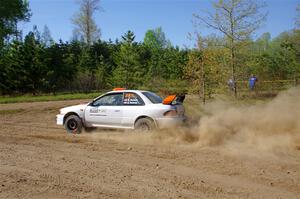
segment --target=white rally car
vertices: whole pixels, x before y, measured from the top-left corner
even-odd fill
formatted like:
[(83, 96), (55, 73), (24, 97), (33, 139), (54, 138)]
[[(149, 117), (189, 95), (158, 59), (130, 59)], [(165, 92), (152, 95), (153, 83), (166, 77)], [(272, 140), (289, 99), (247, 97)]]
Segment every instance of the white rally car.
[(164, 128), (183, 123), (186, 120), (184, 108), (182, 104), (185, 97), (184, 95), (171, 95), (164, 99), (164, 100), (153, 92), (138, 90), (126, 90), (121, 88), (117, 88), (112, 91), (102, 95), (87, 104), (72, 106), (60, 109), (60, 113), (56, 117), (57, 125), (64, 125), (67, 131), (71, 133), (80, 133), (83, 126), (86, 129), (95, 127), (114, 128), (132, 129), (151, 130), (155, 128)]

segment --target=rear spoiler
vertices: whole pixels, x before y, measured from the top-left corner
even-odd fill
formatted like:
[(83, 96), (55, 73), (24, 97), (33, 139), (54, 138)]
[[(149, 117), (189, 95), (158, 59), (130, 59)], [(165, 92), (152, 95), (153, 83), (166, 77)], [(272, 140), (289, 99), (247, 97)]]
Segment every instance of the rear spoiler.
[(176, 95), (170, 95), (165, 98), (162, 103), (162, 104), (167, 105), (183, 103), (185, 98), (185, 94), (178, 94)]

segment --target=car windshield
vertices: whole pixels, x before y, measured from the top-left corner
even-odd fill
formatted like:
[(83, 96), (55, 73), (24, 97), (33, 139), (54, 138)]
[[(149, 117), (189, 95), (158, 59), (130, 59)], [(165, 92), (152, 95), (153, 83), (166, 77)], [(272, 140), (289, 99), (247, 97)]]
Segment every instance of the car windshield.
[(163, 99), (162, 101), (162, 98), (154, 93), (150, 92), (142, 92), (142, 94), (146, 96), (151, 102), (155, 104), (162, 103)]

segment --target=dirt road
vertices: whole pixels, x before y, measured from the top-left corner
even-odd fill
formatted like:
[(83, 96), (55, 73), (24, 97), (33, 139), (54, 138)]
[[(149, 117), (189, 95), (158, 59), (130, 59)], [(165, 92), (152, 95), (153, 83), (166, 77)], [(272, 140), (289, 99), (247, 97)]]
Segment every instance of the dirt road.
[(55, 117), (60, 107), (76, 104), (84, 101), (64, 101), (62, 102), (43, 102), (0, 105), (0, 198), (231, 198), (300, 198), (300, 151), (290, 151), (277, 153), (258, 151), (252, 149), (240, 151), (239, 148), (226, 149), (222, 146), (208, 147), (199, 146), (193, 143), (183, 142), (176, 138), (168, 139), (169, 132), (158, 132), (151, 134), (101, 130), (74, 136), (66, 133), (64, 129), (55, 125)]

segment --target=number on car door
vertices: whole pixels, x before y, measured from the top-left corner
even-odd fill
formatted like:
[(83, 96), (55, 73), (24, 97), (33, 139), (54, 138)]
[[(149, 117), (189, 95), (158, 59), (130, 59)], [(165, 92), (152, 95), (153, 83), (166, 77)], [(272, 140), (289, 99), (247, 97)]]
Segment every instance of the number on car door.
[(141, 97), (137, 94), (132, 92), (126, 92), (124, 93), (123, 106), (123, 118), (122, 122), (124, 126), (133, 126), (134, 124), (135, 119), (139, 116), (143, 114), (144, 106), (145, 104)]

